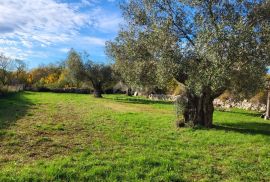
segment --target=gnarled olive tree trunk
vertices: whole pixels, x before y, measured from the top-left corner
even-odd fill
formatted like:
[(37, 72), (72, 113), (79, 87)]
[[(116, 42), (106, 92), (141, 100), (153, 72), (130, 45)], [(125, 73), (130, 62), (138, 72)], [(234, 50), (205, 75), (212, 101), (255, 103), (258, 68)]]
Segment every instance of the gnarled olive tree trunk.
[(213, 114), (214, 110), (213, 101), (214, 100), (212, 97), (211, 90), (207, 88), (205, 88), (200, 95), (195, 95), (191, 93), (187, 93), (187, 102), (185, 106), (183, 114), (184, 116), (184, 122), (186, 123), (190, 122), (194, 124), (195, 125), (199, 125), (207, 127), (212, 127), (213, 123)]
[(132, 92), (131, 88), (128, 87), (126, 91), (126, 95), (128, 96), (132, 96)]
[(102, 91), (97, 89), (96, 90), (95, 88), (93, 93), (94, 97), (98, 98), (102, 98)]
[(94, 97), (98, 98), (102, 98), (102, 91), (103, 93), (102, 89), (102, 85), (98, 83), (97, 84), (93, 84), (94, 92), (93, 93)]

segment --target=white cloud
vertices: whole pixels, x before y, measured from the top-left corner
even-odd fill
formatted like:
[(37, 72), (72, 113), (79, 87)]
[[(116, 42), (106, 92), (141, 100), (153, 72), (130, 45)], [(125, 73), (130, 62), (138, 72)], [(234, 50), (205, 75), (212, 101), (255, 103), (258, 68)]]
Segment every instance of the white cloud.
[(87, 25), (88, 17), (86, 14), (79, 13), (66, 3), (58, 3), (53, 0), (19, 0), (0, 0), (0, 30), (2, 41), (9, 42), (13, 39), (17, 39), (18, 43), (27, 48), (31, 48), (35, 42), (39, 42), (45, 45), (49, 45), (56, 42), (60, 42), (68, 40), (72, 36), (77, 34), (80, 27)]
[(105, 16), (100, 17), (99, 21), (97, 25), (97, 27), (101, 29), (101, 30), (110, 31), (114, 31), (114, 32), (118, 30), (119, 29), (119, 25), (123, 20), (122, 18), (117, 15), (113, 15), (109, 16), (107, 15), (103, 15)]
[[(60, 0), (0, 0), (0, 32), (1, 36), (0, 41), (0, 52), (2, 52), (13, 57), (26, 58), (31, 54), (35, 54), (45, 56), (45, 53), (33, 51), (38, 47), (44, 48), (59, 44), (65, 47), (73, 47), (72, 43), (77, 44), (81, 43), (85, 45), (104, 46), (106, 39), (96, 37), (96, 35), (81, 34), (80, 30), (83, 28), (90, 29), (92, 27), (91, 31), (96, 32), (115, 33), (118, 29), (118, 25), (123, 21), (119, 14), (107, 11), (100, 7), (101, 3), (99, 0), (81, 0), (75, 3), (68, 3), (68, 1)], [(66, 52), (65, 48), (59, 51)], [(112, 2), (115, 0), (108, 0), (108, 2)], [(79, 10), (84, 7), (83, 11)]]
[(62, 48), (58, 50), (61, 52), (66, 53), (70, 51), (70, 48)]
[(104, 10), (101, 8), (95, 8), (90, 14), (91, 20), (89, 23), (97, 29), (104, 32), (115, 32), (119, 29), (119, 25), (123, 22), (123, 19), (119, 14), (115, 13), (108, 12)]
[(82, 5), (89, 6), (92, 4), (90, 1), (86, 0), (83, 0), (81, 1)]
[(38, 0), (34, 1), (30, 0), (0, 0), (0, 32), (6, 34), (6, 36), (10, 36), (12, 33), (18, 36), (20, 35), (23, 37), (40, 36), (38, 35), (45, 36), (55, 35), (55, 32), (62, 33), (66, 35), (70, 34), (74, 34), (79, 27), (85, 24), (87, 20), (87, 16), (74, 11), (68, 4), (62, 3), (57, 3), (52, 0)]
[(91, 45), (104, 46), (106, 41), (105, 39), (94, 37), (84, 37), (83, 39), (82, 37), (82, 42), (84, 42), (86, 44)]
[(29, 56), (32, 52), (30, 51), (24, 51), (16, 47), (12, 46), (8, 47), (10, 46), (5, 46), (7, 47), (0, 47), (0, 51), (1, 53), (5, 53), (6, 56), (13, 58), (24, 59)]
[[(68, 41), (66, 45), (63, 45), (64, 47), (61, 46), (59, 49), (60, 52), (64, 52), (64, 53), (68, 52), (71, 48), (76, 48), (74, 49), (89, 51), (93, 48), (99, 48), (104, 47), (107, 40), (107, 39), (102, 38), (93, 36), (79, 36), (75, 37), (73, 38), (75, 39)], [(89, 53), (91, 53), (90, 51)], [(69, 46), (66, 46), (67, 45)]]
[(17, 41), (5, 39), (0, 38), (2, 39), (0, 39), (0, 43), (1, 45), (10, 46), (16, 46), (17, 45)]
[(84, 6), (93, 6), (98, 3), (98, 0), (81, 0), (81, 5)]

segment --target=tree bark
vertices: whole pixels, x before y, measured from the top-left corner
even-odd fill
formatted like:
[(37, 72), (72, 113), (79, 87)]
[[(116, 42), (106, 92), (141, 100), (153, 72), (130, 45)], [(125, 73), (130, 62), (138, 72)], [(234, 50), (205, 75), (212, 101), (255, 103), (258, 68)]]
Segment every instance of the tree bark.
[(94, 89), (93, 96), (94, 94), (94, 97), (98, 98), (102, 98), (102, 91), (99, 89)]
[(132, 96), (131, 89), (132, 88), (127, 88), (126, 95), (128, 96)]
[(267, 100), (267, 106), (266, 113), (264, 118), (265, 120), (269, 120), (270, 116), (270, 92), (268, 89)]
[(96, 82), (92, 81), (92, 83), (94, 91), (93, 93), (94, 97), (98, 98), (102, 98), (103, 89), (102, 88), (102, 83), (98, 82)]
[(208, 97), (202, 96), (204, 97), (200, 97), (198, 101), (197, 111), (195, 119), (195, 124), (200, 125), (207, 127), (212, 127), (213, 123), (213, 113), (214, 111), (213, 100), (212, 100)]
[(214, 110), (213, 101), (214, 100), (211, 96), (211, 91), (208, 89), (204, 89), (202, 93), (198, 96), (188, 93), (187, 98), (188, 96), (188, 102), (184, 111), (183, 116), (184, 114), (184, 122), (186, 123), (190, 122), (194, 125), (196, 126), (198, 125), (210, 128), (213, 124), (213, 114)]

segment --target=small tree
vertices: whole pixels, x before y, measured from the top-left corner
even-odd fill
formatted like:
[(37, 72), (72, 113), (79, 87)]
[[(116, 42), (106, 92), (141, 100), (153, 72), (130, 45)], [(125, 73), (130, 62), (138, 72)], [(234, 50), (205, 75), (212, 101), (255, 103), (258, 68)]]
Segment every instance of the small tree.
[(111, 66), (102, 64), (98, 64), (93, 62), (87, 58), (89, 56), (84, 56), (88, 59), (84, 62), (81, 55), (74, 50), (72, 49), (69, 53), (68, 59), (67, 60), (67, 64), (69, 72), (72, 78), (78, 81), (82, 81), (88, 83), (93, 87), (94, 91), (93, 93), (95, 97), (100, 98), (102, 97), (103, 89), (106, 85), (110, 84), (113, 80), (113, 76)]
[(19, 59), (15, 59), (14, 62), (14, 66), (15, 70), (14, 71), (13, 82), (17, 84), (25, 84), (27, 83), (27, 79), (26, 64), (25, 62)]
[(94, 90), (94, 96), (98, 98), (102, 97), (103, 88), (111, 82), (113, 81), (112, 74), (112, 70), (110, 66), (106, 65), (93, 63), (93, 62), (89, 60), (85, 65), (85, 81), (89, 81), (91, 84)]
[(68, 54), (68, 57), (66, 61), (67, 73), (67, 75), (71, 81), (72, 82), (73, 82), (78, 88), (81, 81), (84, 81), (85, 75), (84, 64), (81, 55), (73, 49), (71, 49)]
[(0, 53), (0, 80), (1, 84), (5, 86), (9, 81), (11, 73), (10, 72), (12, 68), (13, 64), (13, 60), (10, 58), (6, 56), (2, 53)]

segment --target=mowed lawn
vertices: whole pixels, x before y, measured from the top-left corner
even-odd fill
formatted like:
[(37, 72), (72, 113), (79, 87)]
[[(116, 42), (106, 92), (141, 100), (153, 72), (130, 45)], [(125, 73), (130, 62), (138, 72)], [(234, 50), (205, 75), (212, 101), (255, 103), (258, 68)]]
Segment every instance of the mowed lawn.
[(238, 110), (223, 112), (216, 111), (214, 115), (214, 122), (216, 126), (214, 129), (193, 128), (175, 128), (175, 113), (173, 104), (166, 102), (156, 102), (134, 97), (128, 97), (121, 95), (105, 95), (103, 99), (96, 99), (89, 95), (42, 93), (25, 92), (0, 99), (0, 181), (253, 181), (270, 181), (270, 121), (265, 121), (256, 113)]

